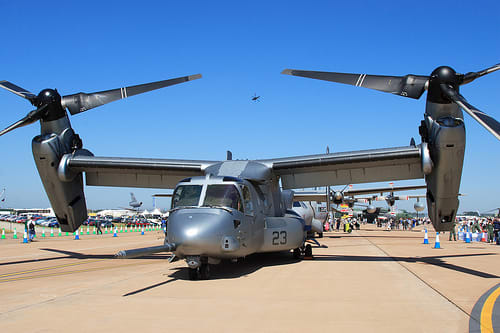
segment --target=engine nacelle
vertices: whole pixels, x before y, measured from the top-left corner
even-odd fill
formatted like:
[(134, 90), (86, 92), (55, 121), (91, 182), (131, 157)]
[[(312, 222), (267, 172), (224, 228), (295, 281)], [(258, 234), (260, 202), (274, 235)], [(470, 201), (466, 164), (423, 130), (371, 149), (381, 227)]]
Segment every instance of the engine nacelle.
[(372, 214), (374, 214), (377, 210), (375, 206), (373, 205), (368, 205), (366, 209), (367, 213)]
[[(452, 104), (435, 104), (428, 101), (427, 106), (427, 113), (425, 121), (425, 129), (423, 132), (428, 134), (424, 138), (428, 143), (428, 147), (433, 166), (432, 171), (425, 175), (427, 186), (427, 203), (429, 216), (432, 221), (436, 231), (448, 231), (452, 228), (458, 208), (459, 202), (458, 198), (465, 148), (465, 129), (463, 121), (463, 115), (456, 105)], [(432, 114), (433, 118), (429, 115)]]
[(61, 180), (59, 176), (59, 165), (62, 157), (66, 154), (72, 153), (79, 140), (70, 126), (68, 119), (65, 117), (54, 121), (42, 123), (42, 135), (36, 136), (32, 141), (32, 149), (35, 162), (42, 182), (54, 212), (63, 231), (72, 232), (76, 230), (87, 217), (87, 211), (83, 187), (83, 178), (81, 173), (75, 174), (71, 179)]
[(424, 210), (425, 209), (425, 205), (423, 203), (417, 202), (414, 205), (414, 207), (415, 211), (420, 212)]
[(338, 191), (337, 191), (333, 193), (331, 200), (333, 203), (338, 205), (343, 203), (343, 196), (342, 192)]

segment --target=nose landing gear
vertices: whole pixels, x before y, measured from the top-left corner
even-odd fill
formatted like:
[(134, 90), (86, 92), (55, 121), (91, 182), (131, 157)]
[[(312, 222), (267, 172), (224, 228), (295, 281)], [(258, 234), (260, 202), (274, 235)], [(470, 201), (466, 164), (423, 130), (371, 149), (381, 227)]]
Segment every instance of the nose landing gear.
[(189, 275), (189, 280), (196, 280), (200, 279), (202, 280), (206, 280), (210, 278), (210, 270), (208, 262), (208, 258), (204, 257), (191, 256), (186, 259), (189, 269), (188, 267)]

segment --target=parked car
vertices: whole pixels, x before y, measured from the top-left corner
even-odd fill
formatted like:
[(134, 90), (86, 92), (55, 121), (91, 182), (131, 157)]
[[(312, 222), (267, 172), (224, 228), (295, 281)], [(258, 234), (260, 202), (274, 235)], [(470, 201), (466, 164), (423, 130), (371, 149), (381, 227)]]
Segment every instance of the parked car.
[(59, 228), (59, 223), (56, 221), (51, 221), (53, 222), (49, 222), (48, 227)]
[(104, 220), (100, 220), (101, 226), (101, 228), (108, 227), (114, 227), (114, 224), (112, 222)]

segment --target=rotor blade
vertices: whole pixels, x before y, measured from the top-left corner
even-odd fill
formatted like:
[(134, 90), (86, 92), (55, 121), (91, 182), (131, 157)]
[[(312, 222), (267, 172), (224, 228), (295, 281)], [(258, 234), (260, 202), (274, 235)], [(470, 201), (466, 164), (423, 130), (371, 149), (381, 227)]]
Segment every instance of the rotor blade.
[(454, 89), (448, 85), (445, 84), (441, 84), (442, 91), (450, 98), (450, 100), (457, 104), (459, 106), (484, 127), (491, 133), (500, 141), (500, 123), (493, 118), (477, 109), (473, 106), (469, 104), (465, 98)]
[(330, 72), (308, 71), (288, 69), (284, 69), (281, 74), (285, 74), (310, 78), (334, 82), (352, 85), (359, 87), (363, 87), (390, 93), (410, 98), (419, 99), (425, 90), (426, 84), (428, 80), (427, 76), (406, 75), (406, 76), (389, 76), (358, 74), (354, 74)]
[(498, 70), (500, 70), (500, 63), (493, 66), (478, 72), (470, 72), (465, 74), (462, 80), (462, 84), (466, 84), (471, 82), (480, 77)]
[(114, 101), (150, 91), (181, 83), (201, 78), (201, 74), (196, 74), (167, 80), (132, 86), (105, 91), (88, 94), (84, 93), (79, 93), (62, 97), (62, 105), (67, 108), (72, 115), (74, 115), (88, 110)]
[(19, 96), (29, 100), (31, 102), (32, 102), (36, 99), (36, 95), (10, 82), (3, 80), (5, 81), (0, 81), (0, 87), (5, 89)]
[(17, 128), (25, 126), (30, 124), (33, 123), (41, 118), (41, 115), (45, 109), (45, 108), (49, 105), (45, 104), (39, 108), (28, 113), (25, 117), (1, 131), (0, 132), (0, 136), (1, 136)]

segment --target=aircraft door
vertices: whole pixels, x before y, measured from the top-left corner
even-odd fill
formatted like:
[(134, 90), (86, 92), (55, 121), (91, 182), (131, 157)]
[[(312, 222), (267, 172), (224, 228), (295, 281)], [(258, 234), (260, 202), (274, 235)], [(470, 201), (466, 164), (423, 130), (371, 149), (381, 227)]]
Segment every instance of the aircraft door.
[(245, 224), (249, 226), (252, 242), (252, 244), (259, 243), (258, 238), (259, 234), (258, 227), (256, 224), (256, 207), (254, 207), (254, 202), (253, 202), (250, 190), (246, 185), (241, 185), (240, 189), (241, 189), (243, 199), (244, 215)]

